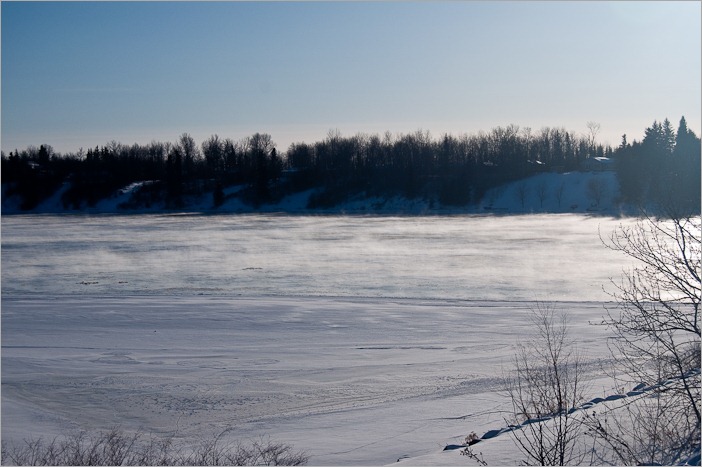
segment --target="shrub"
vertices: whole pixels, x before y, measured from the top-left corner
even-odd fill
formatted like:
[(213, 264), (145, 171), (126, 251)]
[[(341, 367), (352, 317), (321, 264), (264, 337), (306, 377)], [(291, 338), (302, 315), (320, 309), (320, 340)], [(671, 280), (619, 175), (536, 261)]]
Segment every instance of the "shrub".
[(3, 465), (141, 465), (201, 466), (228, 465), (270, 465), (293, 466), (306, 464), (310, 457), (303, 452), (297, 452), (288, 444), (274, 442), (264, 437), (247, 444), (228, 442), (223, 439), (229, 430), (225, 430), (213, 437), (202, 440), (193, 447), (175, 444), (173, 435), (161, 438), (151, 435), (147, 436), (139, 432), (131, 434), (115, 428), (110, 430), (91, 434), (84, 431), (46, 441), (40, 438), (27, 440), (18, 445), (2, 442), (1, 461)]

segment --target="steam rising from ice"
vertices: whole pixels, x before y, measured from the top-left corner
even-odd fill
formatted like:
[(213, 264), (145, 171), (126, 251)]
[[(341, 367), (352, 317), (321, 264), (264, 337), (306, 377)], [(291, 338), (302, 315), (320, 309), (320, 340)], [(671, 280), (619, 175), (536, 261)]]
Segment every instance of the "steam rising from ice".
[(400, 217), (286, 216), (264, 215), (202, 216), (83, 216), (8, 216), (2, 218), (2, 293), (88, 294), (189, 294), (194, 293), (293, 296), (351, 296), (493, 300), (607, 300), (601, 286), (612, 277), (619, 277), (625, 258), (602, 247), (597, 230), (606, 235), (623, 220), (575, 215)]
[(574, 334), (587, 360), (587, 379), (594, 391), (604, 388), (598, 359), (608, 357), (604, 327), (588, 325), (602, 315), (603, 285), (626, 266), (624, 258), (601, 246), (598, 229), (606, 236), (621, 220), (574, 215), (414, 217), (277, 216), (271, 215), (199, 216), (6, 216), (2, 218), (2, 437), (9, 440), (56, 435), (71, 429), (124, 428), (192, 437), (232, 427), (231, 437), (242, 440), (266, 434), (307, 451), (316, 465), (375, 465), (438, 450), (446, 443), (461, 441), (470, 430), (480, 432), (502, 426), (506, 400), (500, 392), (503, 366), (510, 361), (516, 339), (533, 331), (528, 315), (529, 301), (565, 299)]

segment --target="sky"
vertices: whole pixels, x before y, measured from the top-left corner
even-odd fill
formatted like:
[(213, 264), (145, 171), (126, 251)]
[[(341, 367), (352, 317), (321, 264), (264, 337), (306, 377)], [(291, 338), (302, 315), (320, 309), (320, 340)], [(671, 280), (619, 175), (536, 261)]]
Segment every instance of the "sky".
[(322, 141), (332, 129), (348, 136), (358, 133), (411, 133), (421, 128), (437, 138), (444, 134), (472, 134), (511, 124), (532, 128), (563, 127), (578, 134), (588, 134), (587, 122), (600, 123), (599, 142), (617, 146), (625, 132), (629, 141), (642, 139), (645, 128), (668, 117), (676, 130), (681, 116), (699, 136), (701, 125), (701, 2), (452, 1), (448, 2), (23, 2), (1, 2), (1, 144), (3, 152), (46, 144), (63, 153), (116, 141), (126, 144), (176, 140), (186, 131), (199, 143), (213, 134), (236, 141), (257, 132), (269, 133), (281, 151), (293, 143)]

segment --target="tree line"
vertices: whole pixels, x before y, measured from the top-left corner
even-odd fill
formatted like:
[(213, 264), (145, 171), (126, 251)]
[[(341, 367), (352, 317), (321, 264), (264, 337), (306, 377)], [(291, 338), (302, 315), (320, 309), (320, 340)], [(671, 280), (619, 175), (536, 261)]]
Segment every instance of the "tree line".
[[(146, 181), (123, 207), (127, 209), (162, 205), (173, 209), (185, 208), (188, 197), (210, 195), (214, 208), (234, 196), (254, 207), (279, 200), (289, 194), (314, 189), (308, 208), (330, 208), (355, 195), (420, 198), (446, 206), (462, 206), (479, 201), (489, 189), (545, 171), (565, 172), (581, 169), (585, 161), (603, 157), (615, 159), (624, 201), (642, 203), (682, 197), (699, 205), (699, 138), (687, 128), (684, 117), (676, 134), (668, 120), (647, 129), (644, 141), (628, 144), (624, 135), (622, 145), (614, 149), (596, 142), (599, 124), (588, 122), (589, 134), (580, 135), (562, 128), (545, 127), (537, 131), (512, 125), (470, 135), (432, 137), (427, 130), (397, 135), (361, 134), (343, 136), (337, 131), (330, 131), (324, 140), (313, 143), (294, 143), (280, 155), (270, 134), (258, 133), (237, 141), (213, 135), (198, 145), (188, 133), (182, 134), (175, 143), (154, 141), (145, 145), (126, 145), (113, 141), (103, 146), (66, 154), (56, 153), (48, 144), (2, 155), (2, 183), (8, 183), (5, 196), (20, 195), (22, 209), (32, 209), (62, 186), (66, 187), (60, 197), (66, 209), (78, 209), (86, 205), (91, 206), (129, 184)], [(672, 179), (676, 190), (666, 189)]]
[[(146, 145), (134, 144), (130, 146), (113, 141), (103, 146), (62, 155), (54, 152), (51, 146), (30, 147), (21, 152), (16, 150), (8, 156), (2, 155), (2, 182), (12, 184), (6, 195), (19, 195), (22, 200), (21, 209), (32, 209), (68, 181), (69, 186), (60, 197), (66, 209), (80, 209), (83, 205), (93, 206), (100, 200), (133, 183), (148, 181), (135, 195), (129, 207), (147, 207), (162, 201), (167, 208), (184, 208), (186, 197), (213, 191), (215, 200), (226, 185), (247, 184), (252, 188), (244, 194), (254, 202), (269, 199), (268, 189), (283, 169), (283, 161), (278, 157), (271, 136), (259, 133), (236, 142), (213, 135), (199, 146), (189, 134), (185, 133), (174, 143), (153, 141)], [(220, 196), (220, 204), (225, 200)]]
[(700, 139), (687, 127), (687, 123), (683, 115), (676, 132), (667, 118), (662, 122), (654, 121), (652, 125), (645, 130), (645, 136), (641, 142), (628, 143), (624, 134), (621, 144), (616, 151), (616, 168), (623, 200), (635, 205), (657, 204), (669, 211), (673, 209), (682, 209), (686, 212), (700, 212), (701, 175), (700, 158)]
[(362, 192), (372, 196), (387, 196), (400, 195), (409, 198), (420, 197), (447, 205), (463, 205), (480, 200), (487, 190), (507, 182), (523, 178), (545, 170), (569, 171), (577, 169), (584, 160), (590, 157), (611, 155), (611, 148), (595, 144), (593, 137), (579, 137), (563, 128), (544, 128), (537, 132), (513, 125), (471, 135), (464, 134), (458, 137), (448, 134), (434, 140), (426, 130), (395, 137), (386, 132), (385, 136), (360, 134), (344, 138), (337, 132), (330, 132), (325, 140), (312, 144), (292, 144), (287, 154), (290, 167), (296, 170), (298, 186), (302, 188), (322, 186), (311, 200), (312, 207), (330, 207), (342, 201), (350, 194)]

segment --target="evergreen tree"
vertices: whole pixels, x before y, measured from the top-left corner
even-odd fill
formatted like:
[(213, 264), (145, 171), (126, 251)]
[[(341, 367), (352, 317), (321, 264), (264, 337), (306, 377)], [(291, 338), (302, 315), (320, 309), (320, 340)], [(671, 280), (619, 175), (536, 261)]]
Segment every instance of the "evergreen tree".
[(661, 136), (662, 140), (661, 142), (662, 148), (665, 154), (668, 155), (672, 154), (675, 145), (676, 137), (675, 133), (669, 120), (666, 118), (663, 123), (661, 130)]
[(649, 127), (645, 129), (644, 138), (642, 144), (653, 153), (658, 152), (663, 146), (663, 133), (662, 126), (658, 121), (654, 120), (653, 124)]
[(45, 165), (49, 163), (49, 152), (46, 146), (45, 145), (41, 145), (39, 149), (38, 156), (38, 162), (41, 164)]
[(671, 197), (677, 202), (675, 207), (679, 213), (685, 214), (689, 212), (700, 213), (700, 208), (701, 172), (700, 153), (701, 149), (700, 140), (687, 126), (684, 115), (680, 121), (674, 147), (670, 170)]
[(620, 145), (619, 149), (624, 149), (630, 146), (627, 141), (627, 136), (628, 135), (624, 134), (622, 136), (622, 141)]
[(699, 140), (693, 132), (689, 130), (684, 115), (680, 121), (675, 140), (675, 145), (674, 154), (677, 156), (694, 152), (696, 148), (696, 140)]

